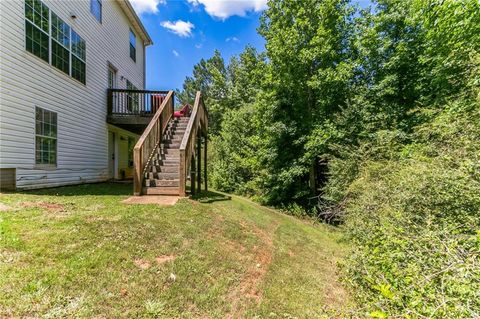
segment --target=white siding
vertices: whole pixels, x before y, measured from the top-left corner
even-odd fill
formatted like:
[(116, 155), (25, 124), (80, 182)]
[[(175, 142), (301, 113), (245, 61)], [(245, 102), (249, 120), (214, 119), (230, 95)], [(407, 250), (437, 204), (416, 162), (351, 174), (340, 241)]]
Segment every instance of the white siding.
[[(30, 188), (61, 185), (104, 180), (108, 178), (108, 170), (106, 109), (109, 62), (118, 68), (118, 83), (120, 87), (125, 87), (126, 78), (140, 89), (144, 89), (144, 48), (140, 37), (137, 33), (137, 58), (136, 63), (129, 57), (129, 30), (131, 26), (125, 14), (115, 1), (103, 1), (103, 16), (101, 25), (90, 12), (90, 0), (78, 1), (66, 1), (44, 0), (44, 3), (86, 41), (86, 86), (25, 50), (24, 0), (11, 1), (0, 0), (0, 168), (17, 168), (17, 188)], [(58, 116), (57, 149), (57, 169), (49, 170), (35, 169), (35, 106), (56, 112)], [(72, 12), (76, 14), (76, 20), (69, 17)]]

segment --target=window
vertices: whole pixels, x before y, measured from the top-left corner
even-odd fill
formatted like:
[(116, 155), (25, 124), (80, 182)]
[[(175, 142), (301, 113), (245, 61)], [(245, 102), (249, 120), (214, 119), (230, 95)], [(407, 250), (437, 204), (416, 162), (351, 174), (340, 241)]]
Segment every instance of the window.
[(136, 37), (133, 31), (130, 28), (130, 37), (129, 35), (130, 41), (130, 56), (136, 63)]
[[(131, 92), (127, 94), (127, 110), (130, 112), (137, 112), (139, 107), (139, 98), (138, 93), (131, 93)], [(135, 86), (127, 79), (126, 82), (126, 86), (127, 90), (137, 90), (139, 89)]]
[(100, 23), (102, 22), (102, 4), (101, 0), (90, 0), (90, 10), (91, 12)]
[(117, 72), (115, 68), (113, 66), (109, 65), (108, 70), (108, 88), (117, 88)]
[(26, 41), (26, 50), (32, 53), (67, 74), (84, 84), (86, 83), (86, 45), (84, 40), (67, 24), (54, 13), (47, 8), (40, 0), (25, 0), (25, 19)]
[(72, 36), (71, 44), (72, 62), (71, 76), (84, 84), (86, 83), (86, 46), (85, 42), (77, 33), (72, 30), (71, 32)]
[(26, 34), (26, 49), (30, 52), (47, 62), (49, 62), (49, 18), (50, 12), (48, 7), (38, 0), (25, 0), (25, 14), (26, 22), (25, 26)]
[(51, 36), (52, 60), (51, 59), (52, 65), (64, 72), (64, 73), (69, 74), (70, 72), (70, 27), (54, 13), (51, 14), (52, 22)]
[(57, 113), (53, 112), (37, 107), (36, 108), (36, 127), (35, 134), (36, 138), (35, 143), (35, 160), (36, 164), (45, 165), (56, 165), (57, 161)]

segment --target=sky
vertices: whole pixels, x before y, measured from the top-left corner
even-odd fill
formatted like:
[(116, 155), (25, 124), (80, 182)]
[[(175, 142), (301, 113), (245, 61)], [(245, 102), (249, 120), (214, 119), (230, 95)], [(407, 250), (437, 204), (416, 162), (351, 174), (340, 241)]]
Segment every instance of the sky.
[[(259, 51), (264, 51), (265, 40), (256, 32), (259, 25), (259, 18), (261, 14), (267, 7), (267, 0), (130, 0), (141, 20), (154, 42), (152, 46), (147, 47), (146, 82), (146, 89), (153, 90), (168, 90), (181, 88), (185, 77), (192, 74), (193, 66), (203, 58), (207, 59), (213, 55), (215, 49), (219, 50), (226, 62), (234, 55), (241, 53), (246, 45), (252, 45)], [(363, 7), (368, 4), (370, 0), (358, 0)]]

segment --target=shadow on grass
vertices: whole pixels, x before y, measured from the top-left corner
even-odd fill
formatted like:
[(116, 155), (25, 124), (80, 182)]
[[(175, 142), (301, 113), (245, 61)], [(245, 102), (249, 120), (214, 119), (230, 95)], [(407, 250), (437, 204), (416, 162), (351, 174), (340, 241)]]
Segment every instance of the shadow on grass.
[(42, 189), (36, 190), (31, 190), (11, 192), (11, 194), (39, 195), (60, 196), (86, 196), (90, 195), (97, 196), (107, 195), (105, 196), (128, 195), (133, 195), (133, 183), (129, 182), (104, 182), (102, 183), (84, 184), (78, 185), (66, 186), (51, 188)]
[(212, 191), (203, 191), (200, 193), (192, 196), (191, 199), (197, 201), (201, 203), (210, 203), (222, 201), (226, 201), (231, 200), (231, 197), (223, 194)]

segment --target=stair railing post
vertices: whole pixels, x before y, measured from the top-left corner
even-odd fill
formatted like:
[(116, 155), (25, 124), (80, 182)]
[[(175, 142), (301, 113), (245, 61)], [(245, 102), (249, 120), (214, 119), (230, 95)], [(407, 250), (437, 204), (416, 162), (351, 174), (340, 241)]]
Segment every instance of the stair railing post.
[(186, 165), (185, 158), (185, 150), (180, 150), (179, 156), (180, 160), (179, 177), (179, 194), (182, 198), (186, 196), (186, 170), (185, 163)]
[(134, 148), (134, 195), (136, 196), (140, 196), (141, 194), (141, 190), (142, 184), (141, 186), (142, 177), (141, 179), (142, 169), (142, 158), (141, 149), (137, 148)]

